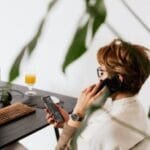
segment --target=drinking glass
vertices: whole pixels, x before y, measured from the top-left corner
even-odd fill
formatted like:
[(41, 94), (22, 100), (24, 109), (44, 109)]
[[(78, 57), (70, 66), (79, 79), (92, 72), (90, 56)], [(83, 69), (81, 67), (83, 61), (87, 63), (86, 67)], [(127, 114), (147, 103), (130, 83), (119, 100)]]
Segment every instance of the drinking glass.
[(34, 74), (25, 74), (25, 82), (28, 86), (28, 91), (25, 92), (25, 95), (32, 96), (36, 95), (37, 93), (33, 90), (33, 86), (36, 82), (36, 75)]

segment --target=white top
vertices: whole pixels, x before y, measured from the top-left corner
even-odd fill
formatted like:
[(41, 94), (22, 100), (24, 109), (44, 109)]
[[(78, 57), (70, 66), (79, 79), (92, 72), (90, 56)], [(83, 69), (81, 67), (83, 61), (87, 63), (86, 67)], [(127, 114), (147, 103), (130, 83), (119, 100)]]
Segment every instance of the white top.
[[(142, 135), (118, 123), (111, 118), (110, 114), (121, 121), (122, 121), (146, 133), (147, 129), (147, 117), (141, 104), (137, 101), (137, 97), (135, 96), (133, 97), (123, 98), (119, 100), (117, 100), (113, 102), (109, 99), (107, 101), (104, 107), (109, 112), (105, 112), (101, 110), (101, 109), (94, 112), (90, 117), (87, 123), (86, 127), (79, 136), (77, 140), (77, 149), (80, 150), (127, 150), (134, 146), (135, 145), (144, 138)], [(143, 150), (147, 149), (145, 148), (146, 149), (141, 149)]]

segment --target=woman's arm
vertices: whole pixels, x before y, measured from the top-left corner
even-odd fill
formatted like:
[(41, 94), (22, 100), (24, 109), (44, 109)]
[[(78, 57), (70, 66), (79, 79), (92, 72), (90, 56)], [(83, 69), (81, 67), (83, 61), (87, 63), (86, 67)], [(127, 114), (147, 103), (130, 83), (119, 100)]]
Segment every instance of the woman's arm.
[(68, 144), (69, 142), (72, 138), (76, 132), (77, 128), (75, 127), (71, 127), (73, 126), (68, 125), (68, 123), (65, 123), (63, 131), (61, 134), (61, 135), (57, 144), (55, 150), (69, 150), (69, 145)]
[[(79, 117), (84, 117), (85, 113), (85, 112), (92, 103), (93, 102), (102, 94), (102, 92), (98, 92), (97, 94), (97, 90), (99, 86), (99, 84), (95, 85), (93, 85), (83, 91), (78, 99), (77, 103), (73, 111), (74, 114), (77, 114), (81, 116)], [(56, 150), (69, 150), (69, 146), (71, 145), (68, 145), (69, 142), (75, 134), (78, 128), (80, 127), (81, 121), (76, 121), (72, 120), (72, 118), (71, 117), (65, 125), (62, 133), (56, 147)]]
[[(61, 113), (65, 118), (66, 116), (65, 122), (67, 123), (60, 124), (56, 123), (53, 117), (49, 114), (47, 114), (46, 118), (49, 123), (54, 123), (54, 126), (57, 127), (62, 127), (64, 124), (64, 128), (62, 133), (57, 144), (56, 149), (57, 150), (63, 150), (67, 149), (68, 142), (71, 140), (74, 135), (76, 131), (80, 126), (81, 121), (75, 121), (70, 118), (71, 119), (68, 119), (68, 115), (65, 111), (65, 110), (59, 107), (59, 109)], [(81, 116), (79, 117), (84, 117), (86, 111), (92, 103), (100, 97), (104, 90), (97, 92), (98, 89), (100, 85), (100, 83), (91, 86), (87, 88), (83, 91), (78, 99), (77, 103), (73, 111), (73, 114), (77, 114)]]

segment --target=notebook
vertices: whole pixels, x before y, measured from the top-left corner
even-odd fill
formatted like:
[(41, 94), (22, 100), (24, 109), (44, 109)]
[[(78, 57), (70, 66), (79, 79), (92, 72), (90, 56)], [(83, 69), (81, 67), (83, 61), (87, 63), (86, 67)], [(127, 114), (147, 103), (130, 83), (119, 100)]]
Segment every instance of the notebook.
[(3, 125), (11, 121), (13, 121), (24, 116), (31, 114), (35, 112), (35, 108), (33, 108), (25, 104), (19, 103), (15, 103), (13, 104), (8, 106), (0, 109), (0, 125)]

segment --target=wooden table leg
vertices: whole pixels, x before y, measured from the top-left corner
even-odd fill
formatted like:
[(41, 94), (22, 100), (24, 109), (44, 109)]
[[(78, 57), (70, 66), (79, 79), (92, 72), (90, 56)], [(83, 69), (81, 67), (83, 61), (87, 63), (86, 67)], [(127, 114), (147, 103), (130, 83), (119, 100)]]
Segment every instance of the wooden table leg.
[(148, 116), (150, 120), (150, 107), (149, 105), (149, 109)]
[(59, 140), (59, 129), (54, 127), (54, 129), (57, 141)]

